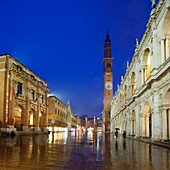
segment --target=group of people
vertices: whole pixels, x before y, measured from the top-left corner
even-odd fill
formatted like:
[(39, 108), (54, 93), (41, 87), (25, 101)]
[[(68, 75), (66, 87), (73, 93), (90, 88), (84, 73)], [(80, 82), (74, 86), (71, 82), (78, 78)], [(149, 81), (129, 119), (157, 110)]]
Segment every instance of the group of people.
[[(115, 130), (115, 137), (117, 140), (118, 136), (118, 130)], [(126, 131), (123, 132), (123, 136), (125, 139), (126, 135)]]

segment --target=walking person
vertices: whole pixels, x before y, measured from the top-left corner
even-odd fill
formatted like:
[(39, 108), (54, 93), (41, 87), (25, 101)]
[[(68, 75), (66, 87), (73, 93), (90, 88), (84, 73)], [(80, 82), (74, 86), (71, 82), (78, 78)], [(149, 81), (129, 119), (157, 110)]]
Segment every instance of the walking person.
[(123, 134), (123, 138), (126, 138), (126, 131), (124, 131)]
[(116, 129), (115, 134), (116, 140), (118, 137), (118, 131)]

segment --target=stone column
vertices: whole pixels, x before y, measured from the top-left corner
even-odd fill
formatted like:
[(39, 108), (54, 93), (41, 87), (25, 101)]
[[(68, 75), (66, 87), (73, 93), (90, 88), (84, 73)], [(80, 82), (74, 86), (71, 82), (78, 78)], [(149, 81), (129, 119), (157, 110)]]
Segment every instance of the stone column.
[(132, 134), (133, 123), (132, 118), (129, 119), (130, 125), (130, 134), (132, 137), (133, 133)]
[(147, 79), (147, 66), (145, 66), (144, 69), (144, 81), (148, 80)]
[(138, 104), (136, 111), (135, 112), (136, 116), (136, 120), (135, 131), (135, 137), (138, 138), (139, 136), (140, 122), (139, 114), (140, 112), (140, 107)]
[(143, 66), (141, 72), (142, 70), (142, 84), (144, 84), (146, 80), (147, 76), (147, 66)]
[(140, 113), (139, 118), (139, 122), (140, 120), (139, 125), (139, 136), (142, 137), (142, 129), (143, 117), (142, 113)]
[(163, 108), (162, 111), (162, 140), (167, 140), (167, 129), (168, 131), (167, 127), (168, 129), (167, 124), (167, 117), (166, 108)]
[(10, 87), (9, 92), (9, 102), (8, 113), (9, 111), (8, 120), (8, 126), (9, 124), (10, 128), (14, 128), (14, 111), (15, 97), (15, 83), (16, 82), (12, 81), (12, 75), (10, 77), (11, 79), (10, 80), (9, 87), (10, 85), (9, 89)]
[(141, 74), (142, 78), (141, 76), (142, 80), (142, 86), (144, 83), (144, 78), (143, 73), (144, 75), (143, 71), (143, 67), (141, 70)]
[(145, 119), (145, 115), (142, 115), (141, 119), (142, 117), (142, 137), (145, 137), (146, 136), (146, 132)]
[(127, 128), (128, 126), (127, 130), (129, 135), (131, 135), (131, 120), (128, 115), (127, 120), (128, 120), (127, 123)]
[(149, 115), (147, 116), (145, 116), (145, 137), (149, 137)]
[(45, 113), (44, 122), (44, 131), (47, 132), (48, 132), (48, 128), (47, 130), (48, 124), (48, 107), (49, 107), (47, 94), (45, 95), (45, 99), (46, 107), (45, 111), (44, 115)]
[(39, 131), (40, 130), (39, 125), (40, 117), (39, 119), (40, 109), (40, 97), (38, 93), (37, 96), (38, 94), (37, 99), (37, 106), (36, 119), (35, 127), (35, 131)]
[[(157, 29), (155, 21), (154, 21), (153, 25), (154, 23), (153, 34), (153, 48), (151, 56), (151, 71), (150, 69), (151, 73), (156, 70), (153, 70), (153, 69), (158, 67), (160, 64), (160, 59), (161, 61), (160, 56), (159, 58), (155, 56), (159, 56), (161, 55), (157, 53), (160, 51), (158, 51), (158, 47), (157, 40), (158, 42), (157, 38), (158, 39), (157, 33)], [(155, 74), (154, 72), (153, 74)]]
[(23, 131), (29, 131), (28, 124), (29, 111), (30, 107), (30, 102), (29, 93), (29, 89), (27, 89), (26, 100), (25, 110), (24, 117), (23, 127)]
[(151, 115), (152, 113), (152, 136), (153, 140), (160, 140), (161, 133), (160, 128), (161, 130), (160, 123), (161, 120), (160, 116), (159, 111), (159, 106), (158, 108), (159, 104), (159, 93), (158, 89), (156, 89), (154, 90), (153, 103), (153, 107)]
[[(153, 140), (154, 136), (153, 138), (154, 134), (154, 120), (153, 122), (154, 118), (155, 115), (153, 113), (153, 109), (151, 112), (151, 116), (150, 114), (151, 118), (151, 122), (152, 120), (151, 124), (152, 122), (151, 126), (152, 124), (151, 129), (151, 137)], [(159, 120), (160, 120), (160, 119), (159, 118)]]
[(166, 51), (166, 59), (168, 59), (170, 57), (169, 52), (169, 37), (167, 36), (165, 41)]
[(165, 50), (164, 47), (165, 49), (164, 44), (164, 39), (161, 39), (161, 64), (163, 64), (165, 60)]

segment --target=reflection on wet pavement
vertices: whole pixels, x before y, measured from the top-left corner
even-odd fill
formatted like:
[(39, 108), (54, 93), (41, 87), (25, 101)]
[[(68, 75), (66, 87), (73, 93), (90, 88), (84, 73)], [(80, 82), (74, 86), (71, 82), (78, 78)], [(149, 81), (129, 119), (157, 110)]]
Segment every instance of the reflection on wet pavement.
[(87, 133), (63, 132), (58, 133), (50, 133), (50, 136), (42, 135), (18, 136), (13, 138), (9, 137), (0, 137), (0, 170), (19, 170), (23, 169), (28, 170), (39, 170), (43, 169), (52, 170), (68, 170), (66, 169), (83, 170), (85, 169), (90, 170), (111, 170), (115, 169), (124, 170), (124, 169), (129, 170), (137, 169), (144, 170), (155, 170), (159, 169), (166, 170), (170, 169), (170, 152), (168, 149), (125, 138), (120, 137), (116, 140), (113, 135), (107, 134), (103, 135), (101, 132), (95, 133)]

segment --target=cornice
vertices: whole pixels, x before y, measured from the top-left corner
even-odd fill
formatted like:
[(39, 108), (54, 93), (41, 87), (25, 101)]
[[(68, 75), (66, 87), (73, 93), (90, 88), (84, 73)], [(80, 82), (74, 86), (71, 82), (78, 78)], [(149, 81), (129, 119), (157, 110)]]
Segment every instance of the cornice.
[(47, 85), (42, 82), (38, 80), (32, 75), (26, 72), (20, 67), (13, 63), (11, 66), (10, 70), (8, 71), (11, 72), (12, 72), (16, 74), (16, 76), (21, 78), (25, 80), (25, 81), (27, 80), (29, 81), (34, 85), (40, 88), (44, 91), (48, 90), (47, 91), (47, 92), (51, 91), (47, 88)]

